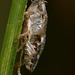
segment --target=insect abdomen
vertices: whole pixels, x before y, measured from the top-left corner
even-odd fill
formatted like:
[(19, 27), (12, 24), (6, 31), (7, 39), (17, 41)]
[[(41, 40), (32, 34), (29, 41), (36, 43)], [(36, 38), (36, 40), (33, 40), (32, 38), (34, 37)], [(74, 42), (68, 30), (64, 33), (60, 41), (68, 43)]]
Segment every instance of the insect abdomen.
[[(36, 53), (32, 56), (29, 54), (26, 58), (26, 54), (25, 56), (26, 62), (28, 58), (28, 61), (26, 65), (27, 69), (31, 71), (32, 72), (35, 68), (36, 66), (41, 53), (44, 47), (45, 41), (45, 34), (44, 36), (38, 35), (35, 35), (31, 36), (30, 42)], [(29, 49), (28, 47), (27, 49)]]

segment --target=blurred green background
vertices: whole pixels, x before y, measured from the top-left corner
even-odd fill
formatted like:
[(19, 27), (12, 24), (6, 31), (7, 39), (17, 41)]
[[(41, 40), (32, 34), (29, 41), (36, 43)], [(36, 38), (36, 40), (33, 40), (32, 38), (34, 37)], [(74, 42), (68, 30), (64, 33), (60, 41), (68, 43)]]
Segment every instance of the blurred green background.
[[(75, 75), (74, 69), (75, 69), (74, 63), (75, 57), (74, 59), (75, 53), (74, 55), (75, 45), (75, 0), (47, 0), (48, 2), (47, 7), (48, 15), (48, 19), (47, 36), (45, 48), (42, 54), (38, 64), (34, 72), (32, 73), (28, 72), (25, 67), (24, 65), (22, 68), (22, 75)], [(13, 0), (0, 0), (0, 50), (1, 50), (3, 42), (5, 31), (7, 23), (8, 18), (11, 5), (12, 1)], [(13, 75), (16, 75), (15, 70)]]

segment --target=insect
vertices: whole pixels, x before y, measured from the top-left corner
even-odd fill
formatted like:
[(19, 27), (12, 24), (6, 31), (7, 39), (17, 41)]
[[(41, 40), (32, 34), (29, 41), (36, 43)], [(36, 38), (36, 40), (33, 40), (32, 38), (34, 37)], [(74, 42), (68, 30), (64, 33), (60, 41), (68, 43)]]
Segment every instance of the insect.
[[(29, 71), (33, 72), (38, 62), (40, 56), (44, 48), (45, 41), (46, 35), (47, 20), (48, 19), (47, 14), (46, 8), (45, 5), (46, 1), (42, 0), (34, 0), (34, 2), (33, 0), (31, 4), (25, 13), (24, 18), (24, 20), (22, 26), (22, 30), (21, 35), (19, 35), (17, 39), (20, 39), (20, 41), (17, 52), (19, 52), (21, 49), (21, 52), (19, 64), (18, 71), (18, 75), (20, 75), (20, 68), (24, 63), (26, 67)], [(24, 55), (24, 59), (22, 61), (22, 59)]]

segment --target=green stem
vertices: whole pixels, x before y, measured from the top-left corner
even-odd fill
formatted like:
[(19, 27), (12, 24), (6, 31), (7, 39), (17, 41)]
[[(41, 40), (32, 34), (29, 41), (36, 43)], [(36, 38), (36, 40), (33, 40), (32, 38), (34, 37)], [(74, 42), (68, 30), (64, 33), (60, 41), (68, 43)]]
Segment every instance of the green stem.
[(18, 43), (14, 44), (13, 42), (15, 41), (17, 36), (20, 34), (23, 20), (24, 12), (25, 12), (25, 8), (27, 1), (28, 0), (13, 0), (12, 3), (11, 9), (8, 21), (6, 32), (4, 40), (2, 49), (0, 59), (0, 75), (12, 75), (12, 73), (14, 62), (15, 60), (17, 47)]

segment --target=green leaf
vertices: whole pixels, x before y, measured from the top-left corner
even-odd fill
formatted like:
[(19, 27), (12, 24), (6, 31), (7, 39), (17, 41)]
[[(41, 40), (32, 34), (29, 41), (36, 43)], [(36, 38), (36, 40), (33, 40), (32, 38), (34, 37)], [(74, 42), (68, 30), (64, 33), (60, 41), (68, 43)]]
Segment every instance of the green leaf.
[(25, 7), (27, 3), (27, 0), (13, 0), (12, 3), (12, 4), (9, 17), (7, 26), (4, 40), (1, 53), (0, 60), (0, 75), (12, 75), (12, 72), (15, 59), (16, 55), (16, 51), (17, 49), (18, 43), (14, 44), (13, 42), (15, 41), (17, 36), (20, 35), (22, 26), (23, 19), (25, 10)]

